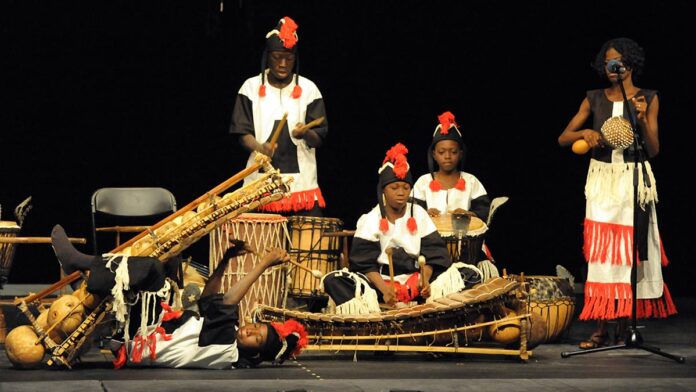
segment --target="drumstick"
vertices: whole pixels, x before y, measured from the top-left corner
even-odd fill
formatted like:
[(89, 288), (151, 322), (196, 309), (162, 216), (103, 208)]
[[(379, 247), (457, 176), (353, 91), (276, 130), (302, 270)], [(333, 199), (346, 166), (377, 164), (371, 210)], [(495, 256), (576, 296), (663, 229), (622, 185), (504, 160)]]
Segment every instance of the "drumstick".
[(389, 267), (390, 279), (391, 283), (395, 290), (396, 290), (396, 285), (394, 279), (394, 271), (393, 262), (392, 260), (393, 248), (387, 248), (385, 251), (388, 257)]
[(297, 267), (306, 271), (312, 274), (312, 276), (318, 279), (321, 279), (323, 275), (320, 270), (313, 270), (305, 266), (304, 266), (297, 262), (292, 260), (289, 260), (289, 262)]
[(418, 263), (419, 267), (421, 284), (421, 288), (425, 286), (424, 268), (426, 263), (425, 257), (421, 254), (418, 258)]
[[(321, 279), (323, 275), (321, 271), (317, 270), (313, 270), (305, 266), (304, 266), (297, 262), (290, 259), (289, 262), (297, 267), (306, 271), (310, 273), (314, 277), (318, 279)], [(250, 251), (255, 255), (260, 258), (259, 254), (255, 251)]]
[(274, 147), (279, 137), (281, 129), (283, 128), (286, 122), (288, 114), (289, 113), (285, 112), (281, 120), (278, 124), (272, 135), (270, 142), (271, 148), (275, 148)]
[(310, 129), (317, 126), (322, 124), (324, 122), (325, 118), (326, 117), (322, 116), (300, 127), (299, 129), (304, 131), (305, 130)]

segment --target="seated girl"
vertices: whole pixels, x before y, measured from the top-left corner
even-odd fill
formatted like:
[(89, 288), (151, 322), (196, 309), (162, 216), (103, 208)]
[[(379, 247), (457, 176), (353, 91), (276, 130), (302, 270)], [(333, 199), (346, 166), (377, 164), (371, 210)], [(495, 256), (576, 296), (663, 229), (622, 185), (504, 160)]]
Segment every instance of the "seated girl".
[[(443, 214), (461, 214), (475, 216), (485, 223), (488, 218), (491, 205), (491, 201), (482, 183), (473, 175), (462, 170), (466, 148), (454, 116), (451, 112), (445, 112), (438, 117), (439, 123), (435, 129), (430, 147), (428, 151), (428, 164), (430, 172), (420, 177), (416, 182), (414, 188), (414, 196), (416, 201), (424, 205), (433, 220)], [(498, 275), (497, 268), (490, 262), (493, 258), (487, 246), (483, 244), (475, 259), (468, 262), (477, 262), (479, 268), (484, 271), (484, 278)]]
[(425, 203), (429, 215), (433, 216), (460, 211), (468, 211), (485, 222), (488, 216), (491, 202), (483, 185), (475, 176), (462, 170), (466, 148), (453, 114), (448, 111), (438, 116), (439, 123), (435, 129), (432, 142), (428, 151), (428, 164), (430, 172), (420, 177), (416, 182), (414, 188), (414, 198)]
[[(378, 205), (358, 220), (350, 254), (349, 270), (331, 272), (323, 278), (323, 288), (335, 303), (337, 314), (364, 314), (380, 311), (379, 302), (393, 306), (399, 303), (407, 303), (415, 299), (432, 300), (462, 289), (466, 286), (461, 274), (453, 265), (445, 244), (424, 208), (413, 203), (411, 196), (412, 179), (405, 154), (409, 151), (401, 144), (397, 144), (388, 151), (379, 173), (377, 192)], [(418, 260), (421, 255), (426, 261), (421, 271)], [(392, 281), (390, 270), (390, 258), (394, 275)], [(465, 268), (466, 274), (475, 275), (471, 270)], [(471, 279), (477, 282), (476, 276)]]

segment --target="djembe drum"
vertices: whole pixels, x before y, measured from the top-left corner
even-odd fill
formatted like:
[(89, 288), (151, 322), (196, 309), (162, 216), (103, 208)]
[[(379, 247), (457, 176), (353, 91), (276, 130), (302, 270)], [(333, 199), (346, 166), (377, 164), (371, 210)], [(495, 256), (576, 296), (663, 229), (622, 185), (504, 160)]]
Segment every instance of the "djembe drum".
[(447, 245), (450, 255), (454, 262), (461, 261), (470, 264), (475, 264), (479, 261), (478, 257), (483, 245), (485, 234), (488, 230), (487, 224), (477, 217), (471, 215), (468, 227), (463, 235), (459, 235), (454, 219), (457, 219), (451, 214), (442, 214), (435, 217), (431, 217), (439, 233)]
[[(242, 278), (258, 264), (266, 249), (273, 248), (280, 248), (285, 249), (287, 230), (285, 217), (275, 214), (244, 213), (235, 218), (229, 220), (210, 233), (210, 271), (214, 271), (224, 253), (230, 246), (229, 238), (243, 240), (258, 253), (249, 253), (233, 258), (223, 276), (221, 292), (225, 292)], [(256, 304), (263, 304), (279, 307), (283, 307), (286, 294), (285, 286), (286, 276), (282, 264), (266, 270), (251, 287), (240, 303), (240, 318), (251, 317), (251, 313)]]
[[(343, 223), (340, 219), (332, 218), (301, 216), (290, 216), (288, 225), (291, 239), (289, 249), (290, 258), (312, 270), (319, 270), (322, 276), (331, 271), (337, 270), (341, 254), (341, 239), (336, 236), (324, 236), (324, 233), (337, 232), (343, 230)], [(300, 298), (310, 298), (323, 295), (319, 292), (320, 281), (308, 271), (300, 268), (294, 268), (291, 274), (290, 295)]]
[[(0, 289), (6, 283), (12, 266), (13, 258), (15, 251), (15, 244), (11, 243), (6, 243), (0, 242)], [(14, 221), (0, 221), (0, 237), (16, 237), (20, 230), (20, 226)]]
[(562, 278), (555, 276), (525, 276), (525, 280), (529, 286), (529, 305), (530, 311), (539, 315), (546, 321), (547, 326), (545, 339), (541, 342), (552, 342), (556, 340), (568, 329), (574, 316), (575, 306), (574, 290), (568, 279)]

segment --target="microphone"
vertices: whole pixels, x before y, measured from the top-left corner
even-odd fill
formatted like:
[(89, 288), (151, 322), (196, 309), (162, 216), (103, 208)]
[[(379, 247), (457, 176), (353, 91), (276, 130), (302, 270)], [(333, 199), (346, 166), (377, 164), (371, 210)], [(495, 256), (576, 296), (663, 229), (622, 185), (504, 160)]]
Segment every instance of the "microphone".
[(617, 60), (610, 60), (606, 65), (607, 70), (611, 73), (622, 74), (626, 72), (626, 68), (621, 61)]

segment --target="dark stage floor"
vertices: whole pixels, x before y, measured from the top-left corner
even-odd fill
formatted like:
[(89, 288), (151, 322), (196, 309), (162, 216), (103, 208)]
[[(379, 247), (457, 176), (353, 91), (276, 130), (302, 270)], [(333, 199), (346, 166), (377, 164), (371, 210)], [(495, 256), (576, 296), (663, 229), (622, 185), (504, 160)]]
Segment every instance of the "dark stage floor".
[(563, 351), (575, 350), (577, 342), (589, 335), (593, 327), (592, 323), (575, 321), (561, 343), (538, 346), (527, 364), (511, 357), (465, 356), (435, 358), (419, 354), (375, 355), (371, 353), (358, 353), (356, 362), (352, 353), (312, 353), (279, 367), (263, 366), (258, 369), (218, 371), (159, 369), (136, 369), (112, 370), (109, 358), (95, 348), (72, 370), (16, 370), (11, 367), (4, 353), (0, 354), (0, 391), (127, 391), (150, 392), (180, 390), (194, 391), (205, 390), (210, 392), (226, 390), (263, 391), (420, 391), (506, 390), (563, 391), (584, 390), (696, 391), (696, 298), (676, 298), (679, 315), (666, 320), (647, 320), (639, 323), (641, 333), (646, 343), (656, 346), (669, 353), (687, 357), (686, 363), (681, 364), (643, 350), (625, 349), (576, 356), (564, 359), (559, 355)]

